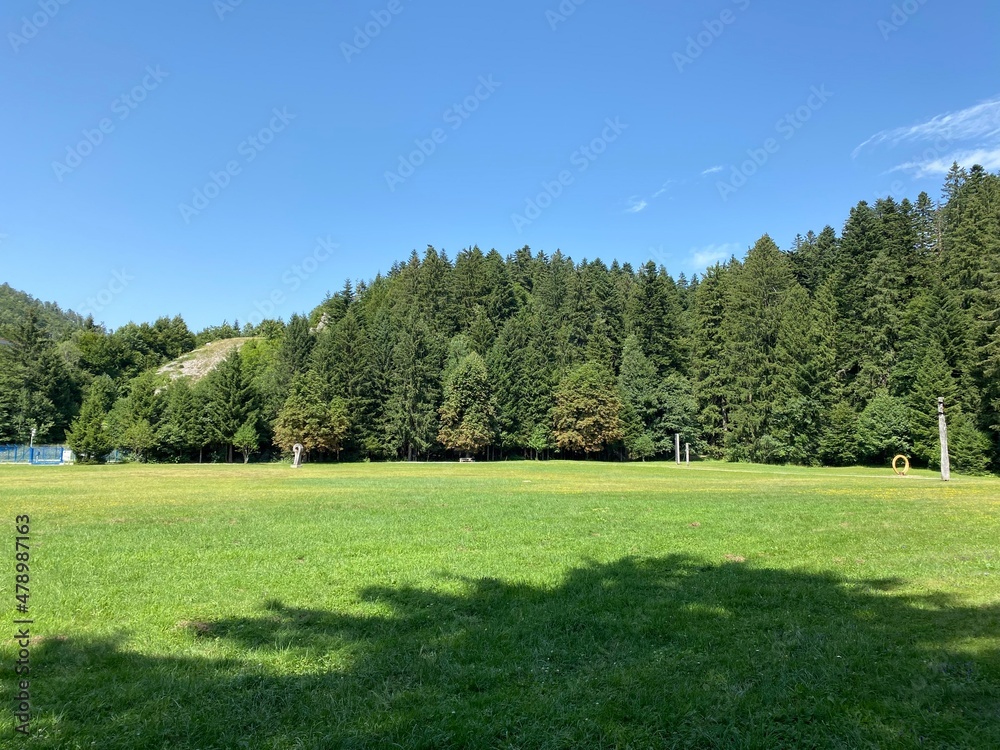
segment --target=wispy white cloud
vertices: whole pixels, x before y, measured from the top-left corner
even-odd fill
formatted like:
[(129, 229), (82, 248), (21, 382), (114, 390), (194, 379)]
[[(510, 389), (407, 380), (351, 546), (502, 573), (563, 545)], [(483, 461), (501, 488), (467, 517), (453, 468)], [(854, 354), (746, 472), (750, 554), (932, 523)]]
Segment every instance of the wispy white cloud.
[(851, 158), (856, 158), (864, 149), (885, 144), (892, 146), (907, 143), (935, 142), (943, 140), (948, 142), (969, 141), (992, 141), (1000, 139), (1000, 96), (959, 111), (937, 115), (922, 123), (880, 131), (855, 148)]
[(629, 213), (639, 213), (649, 206), (646, 200), (636, 197), (629, 198), (630, 206), (625, 210)]
[(946, 175), (954, 163), (967, 168), (977, 164), (989, 171), (1000, 170), (1000, 145), (994, 147), (963, 151), (952, 152), (939, 156), (930, 156), (930, 158), (905, 162), (894, 167), (888, 172), (910, 172), (917, 178), (939, 175)]
[(690, 251), (690, 262), (692, 267), (700, 269), (708, 268), (716, 263), (729, 259), (732, 256), (739, 252), (741, 246), (737, 243), (724, 243), (722, 244), (714, 244), (699, 248), (695, 248)]
[(672, 185), (678, 184), (676, 180), (671, 179), (663, 183), (660, 189), (655, 192), (652, 197), (657, 198), (667, 192)]
[(724, 167), (721, 165), (716, 165), (704, 170), (700, 175), (705, 176), (723, 171)]

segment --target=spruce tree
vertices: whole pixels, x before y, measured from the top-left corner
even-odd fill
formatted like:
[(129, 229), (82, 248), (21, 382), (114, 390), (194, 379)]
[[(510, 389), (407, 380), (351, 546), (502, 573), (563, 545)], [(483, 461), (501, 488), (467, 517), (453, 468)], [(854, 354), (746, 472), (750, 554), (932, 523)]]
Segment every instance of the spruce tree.
[(393, 360), (391, 376), (391, 391), (386, 408), (384, 428), (386, 443), (396, 455), (412, 460), (419, 454), (426, 454), (434, 444), (438, 431), (437, 406), (440, 392), (439, 377), (442, 366), (443, 354), (440, 340), (434, 337), (424, 323), (411, 314), (399, 332), (393, 351)]
[(781, 336), (789, 310), (786, 299), (795, 282), (788, 260), (769, 237), (765, 235), (750, 250), (743, 265), (735, 275), (729, 293), (723, 325), (723, 333), (726, 343), (724, 371), (732, 393), (731, 406), (732, 429), (727, 436), (727, 452), (730, 457), (741, 460), (783, 460), (774, 443), (772, 416), (779, 397), (786, 388), (787, 379), (793, 376), (786, 350), (779, 345)]
[(905, 401), (894, 397), (884, 391), (876, 394), (861, 413), (858, 419), (857, 443), (859, 456), (867, 462), (885, 466), (897, 454), (910, 455), (913, 447), (910, 430), (911, 415)]
[(244, 369), (239, 350), (234, 346), (227, 355), (206, 379), (208, 391), (207, 414), (213, 442), (228, 447), (228, 461), (232, 461), (233, 438), (238, 430), (257, 410), (257, 397), (251, 381)]
[(80, 463), (98, 463), (103, 461), (105, 457), (113, 448), (112, 439), (107, 423), (107, 411), (114, 400), (115, 388), (112, 380), (106, 375), (98, 378), (92, 383), (81, 407), (80, 414), (76, 417), (67, 433), (67, 443)]
[(622, 418), (625, 444), (631, 456), (635, 458), (648, 458), (656, 453), (655, 440), (649, 431), (655, 418), (657, 378), (656, 370), (643, 351), (637, 335), (631, 334), (625, 340), (621, 358), (621, 365), (618, 381), (618, 389), (621, 395), (623, 407)]
[(705, 453), (718, 459), (723, 456), (726, 436), (730, 428), (730, 403), (733, 397), (732, 384), (726, 375), (725, 364), (726, 343), (723, 325), (729, 297), (728, 283), (730, 273), (727, 266), (717, 265), (708, 269), (693, 296), (691, 315), (693, 338), (691, 374), (699, 410), (699, 420)]
[(203, 433), (202, 413), (204, 408), (185, 378), (173, 381), (167, 388), (164, 397), (165, 404), (157, 432), (157, 441), (160, 448), (173, 458), (180, 459), (209, 442), (210, 438)]
[(316, 343), (316, 337), (311, 333), (308, 319), (294, 313), (285, 328), (278, 354), (279, 371), (282, 378), (288, 383), (295, 377), (305, 371), (309, 366), (311, 354)]

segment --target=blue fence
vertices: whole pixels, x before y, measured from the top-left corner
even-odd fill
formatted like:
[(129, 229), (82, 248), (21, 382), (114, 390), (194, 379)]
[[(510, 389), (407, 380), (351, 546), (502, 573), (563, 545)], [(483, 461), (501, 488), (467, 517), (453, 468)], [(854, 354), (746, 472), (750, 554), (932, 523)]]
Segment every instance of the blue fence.
[(22, 445), (0, 445), (0, 463), (18, 463), (38, 465), (58, 465), (64, 463), (64, 450), (62, 446), (38, 446), (30, 447)]

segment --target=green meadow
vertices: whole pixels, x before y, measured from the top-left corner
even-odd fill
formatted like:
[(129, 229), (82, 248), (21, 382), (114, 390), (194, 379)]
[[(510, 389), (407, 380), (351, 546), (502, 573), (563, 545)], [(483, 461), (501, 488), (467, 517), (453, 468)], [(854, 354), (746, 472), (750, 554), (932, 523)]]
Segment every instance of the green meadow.
[[(37, 748), (1000, 748), (1000, 479), (958, 477), (946, 485), (928, 471), (898, 479), (887, 469), (803, 469), (700, 462), (687, 469), (664, 463), (515, 462), (459, 464), (251, 465), (0, 467), (6, 636), (0, 646), (4, 714), (0, 746)], [(30, 515), (30, 738), (15, 733), (14, 517)]]

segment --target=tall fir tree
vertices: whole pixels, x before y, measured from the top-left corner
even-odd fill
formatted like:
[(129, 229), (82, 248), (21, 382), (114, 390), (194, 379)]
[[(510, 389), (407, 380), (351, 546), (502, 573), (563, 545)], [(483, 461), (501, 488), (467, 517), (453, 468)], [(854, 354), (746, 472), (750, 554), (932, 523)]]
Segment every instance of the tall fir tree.
[(251, 381), (244, 369), (239, 349), (234, 346), (229, 353), (211, 373), (207, 378), (208, 398), (206, 409), (213, 442), (227, 448), (227, 461), (232, 462), (233, 438), (242, 425), (257, 412), (257, 397)]

